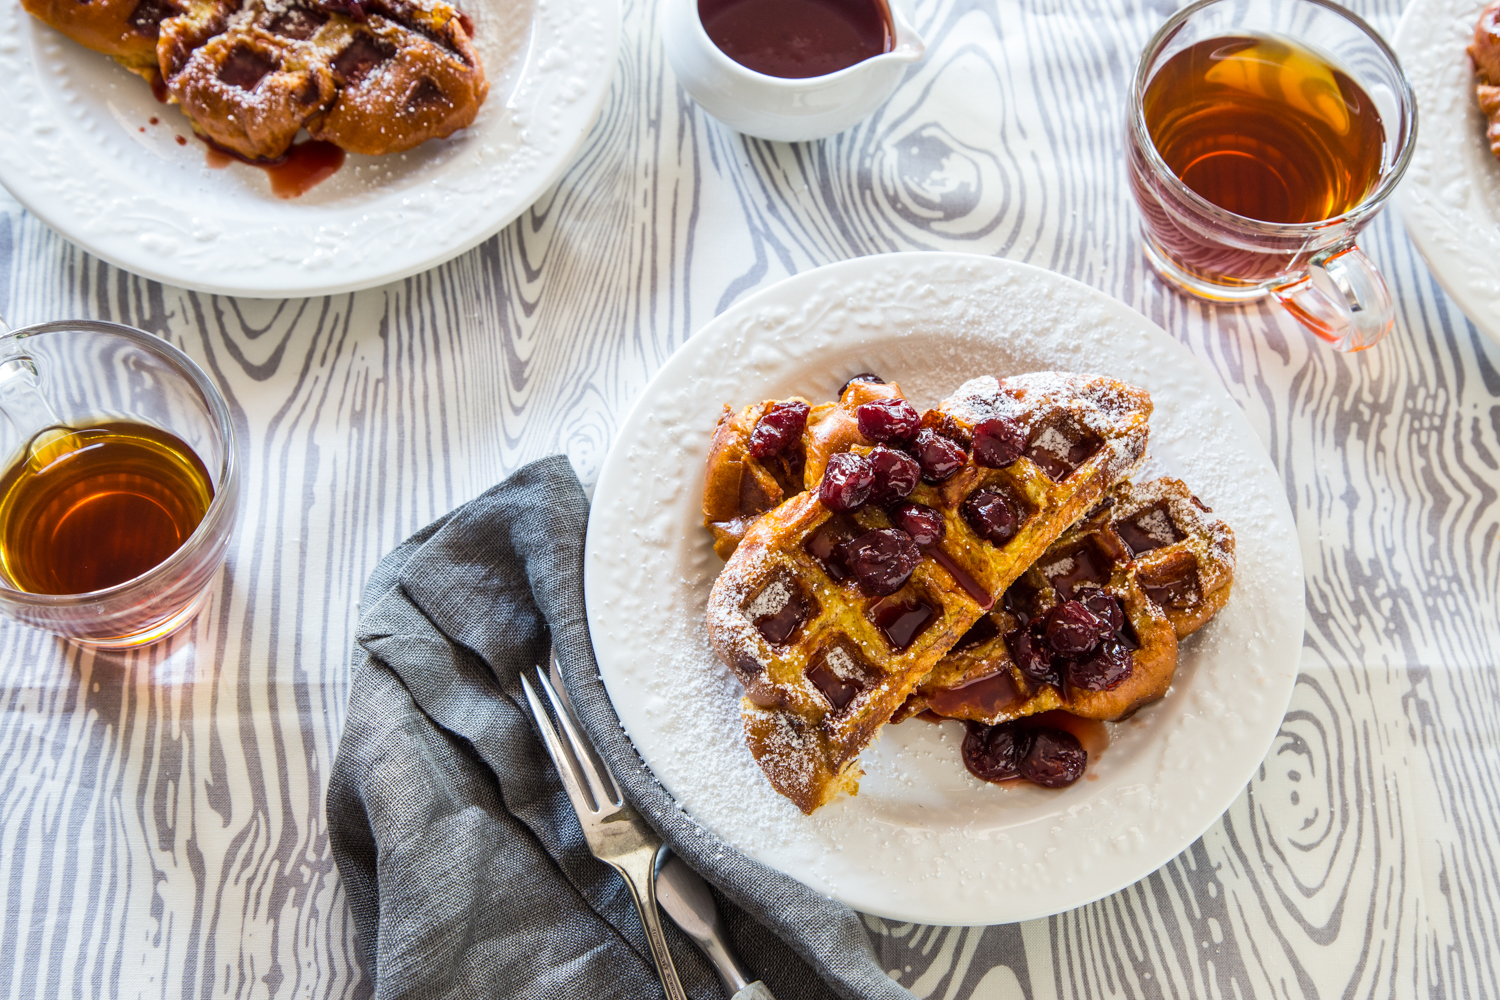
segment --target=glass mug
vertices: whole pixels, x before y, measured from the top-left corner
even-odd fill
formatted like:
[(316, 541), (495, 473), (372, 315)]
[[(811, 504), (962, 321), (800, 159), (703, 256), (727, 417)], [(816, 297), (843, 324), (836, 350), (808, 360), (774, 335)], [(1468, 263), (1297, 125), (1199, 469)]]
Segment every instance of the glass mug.
[[(1141, 212), (1144, 247), (1149, 263), (1166, 282), (1185, 292), (1212, 301), (1241, 302), (1272, 295), (1310, 331), (1344, 351), (1370, 348), (1390, 330), (1395, 315), (1386, 282), (1354, 240), (1395, 189), (1413, 153), (1416, 124), (1415, 98), (1392, 50), (1361, 18), (1325, 0), (1202, 0), (1179, 11), (1158, 30), (1142, 53), (1130, 94), (1126, 144), (1129, 179)], [(1264, 110), (1268, 93), (1329, 135), (1329, 145), (1308, 149), (1309, 169), (1299, 174), (1296, 160), (1271, 160), (1290, 131), (1261, 146), (1253, 132), (1261, 121), (1231, 104), (1237, 95)], [(1238, 200), (1287, 212), (1310, 205), (1333, 205), (1330, 217), (1271, 222), (1222, 207), (1222, 202)], [(1228, 94), (1218, 119), (1211, 103), (1171, 119), (1174, 88), (1185, 78), (1196, 82), (1199, 94)], [(1322, 176), (1345, 179), (1361, 169), (1369, 176), (1364, 189), (1346, 188), (1342, 204), (1308, 180), (1322, 170)], [(1184, 166), (1179, 176), (1157, 144), (1173, 143), (1166, 121), (1182, 131), (1223, 127), (1224, 136), (1198, 134), (1168, 149)], [(1212, 175), (1194, 172), (1219, 156), (1218, 201), (1210, 200), (1182, 178), (1193, 175), (1203, 189)]]
[(38, 324), (10, 332), (0, 320), (0, 591), (0, 615), (95, 648), (126, 648), (160, 640), (188, 623), (200, 609), (225, 558), (238, 512), (240, 485), (234, 433), (227, 404), (207, 375), (185, 354), (160, 338), (115, 323), (78, 320)]

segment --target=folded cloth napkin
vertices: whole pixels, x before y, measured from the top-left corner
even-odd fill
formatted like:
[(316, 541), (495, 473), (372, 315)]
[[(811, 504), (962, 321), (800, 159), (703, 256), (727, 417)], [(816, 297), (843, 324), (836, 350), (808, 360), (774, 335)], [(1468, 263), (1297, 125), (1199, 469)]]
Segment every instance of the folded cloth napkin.
[[(330, 841), (355, 922), (360, 956), (380, 998), (647, 998), (663, 996), (636, 913), (619, 876), (593, 857), (524, 705), (518, 674), (545, 663), (549, 642), (555, 643), (565, 686), (588, 734), (630, 799), (676, 853), (711, 882), (733, 946), (751, 972), (784, 1000), (831, 997), (913, 999), (878, 966), (864, 927), (853, 911), (738, 853), (688, 818), (649, 774), (622, 730), (599, 677), (586, 625), (583, 598), (583, 544), (589, 504), (566, 458), (555, 456), (530, 464), (490, 491), (413, 535), (379, 563), (364, 592), (345, 724), (330, 778), (327, 806)], [(695, 1000), (723, 997), (722, 988), (685, 936), (664, 920), (683, 985)]]

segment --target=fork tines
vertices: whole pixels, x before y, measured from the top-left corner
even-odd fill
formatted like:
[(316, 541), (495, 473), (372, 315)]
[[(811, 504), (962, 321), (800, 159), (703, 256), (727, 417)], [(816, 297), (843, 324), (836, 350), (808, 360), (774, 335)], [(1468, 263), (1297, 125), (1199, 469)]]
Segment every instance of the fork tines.
[(586, 815), (615, 810), (622, 806), (623, 800), (607, 769), (598, 765), (586, 739), (580, 732), (571, 712), (559, 696), (544, 672), (537, 670), (534, 681), (545, 694), (561, 726), (561, 735), (552, 724), (545, 708), (525, 673), (521, 674), (521, 681), (529, 706), (550, 756), (574, 807), (581, 819)]

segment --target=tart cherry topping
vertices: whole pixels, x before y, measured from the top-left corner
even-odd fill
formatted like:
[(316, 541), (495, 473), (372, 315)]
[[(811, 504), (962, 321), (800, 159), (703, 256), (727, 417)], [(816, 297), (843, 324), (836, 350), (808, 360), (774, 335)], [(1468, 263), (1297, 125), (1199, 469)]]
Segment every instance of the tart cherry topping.
[(1124, 626), (1124, 615), (1122, 606), (1118, 598), (1101, 590), (1091, 593), (1083, 602), (1085, 607), (1107, 623), (1110, 633), (1119, 632)]
[(1024, 451), (1027, 443), (1025, 435), (1015, 420), (1004, 416), (983, 420), (975, 426), (973, 440), (973, 451), (977, 464), (992, 468), (1001, 468), (1011, 465)]
[(1002, 545), (1014, 537), (1019, 526), (1015, 511), (1008, 499), (1001, 494), (990, 490), (978, 490), (964, 502), (961, 509), (964, 517), (977, 534), (994, 545)]
[(1071, 733), (1052, 727), (1017, 725), (1014, 721), (991, 726), (970, 721), (962, 747), (962, 755), (966, 768), (981, 780), (999, 782), (1018, 777), (1047, 788), (1062, 788), (1074, 783), (1084, 773), (1087, 763), (1087, 754), (1079, 740)]
[(922, 478), (931, 483), (940, 483), (952, 477), (964, 464), (967, 458), (966, 450), (955, 441), (939, 434), (930, 427), (921, 429), (916, 436), (914, 448), (922, 473)]
[(910, 502), (897, 504), (891, 511), (892, 520), (913, 539), (917, 546), (925, 548), (937, 544), (945, 535), (945, 525), (941, 514), (933, 508)]
[(886, 384), (883, 378), (873, 373), (866, 372), (853, 376), (843, 384), (839, 391), (839, 397), (841, 398), (851, 385), (858, 382), (862, 382), (874, 384)]
[(1055, 652), (1067, 656), (1075, 656), (1087, 653), (1094, 649), (1101, 639), (1111, 635), (1113, 631), (1106, 622), (1079, 601), (1069, 600), (1058, 605), (1048, 612), (1045, 622), (1045, 632), (1048, 643)]
[(868, 502), (883, 506), (902, 500), (912, 492), (920, 479), (920, 468), (916, 460), (904, 452), (878, 444), (868, 455), (874, 478)]
[(921, 419), (917, 411), (905, 399), (885, 398), (862, 404), (855, 410), (860, 433), (869, 440), (886, 443), (908, 443), (914, 440), (920, 427)]
[(1039, 681), (1047, 679), (1053, 672), (1052, 651), (1036, 633), (1025, 629), (1018, 629), (1006, 635), (1006, 643), (1012, 660), (1025, 676), (1033, 680)]
[(982, 780), (996, 782), (1018, 777), (1022, 760), (1030, 749), (1032, 734), (1030, 730), (1020, 730), (1009, 724), (990, 726), (970, 721), (962, 747), (962, 756), (966, 769)]
[(1133, 664), (1130, 652), (1123, 643), (1112, 637), (1100, 642), (1092, 654), (1069, 665), (1067, 672), (1070, 683), (1075, 687), (1094, 692), (1110, 690), (1124, 681), (1132, 672)]
[(863, 456), (850, 452), (841, 452), (830, 457), (819, 487), (819, 498), (825, 506), (839, 513), (853, 510), (866, 503), (874, 483), (874, 474), (869, 460)]
[(842, 546), (844, 560), (858, 578), (862, 590), (870, 596), (883, 596), (896, 592), (907, 580), (921, 559), (920, 551), (910, 535), (898, 529), (888, 528), (869, 531)]
[(757, 423), (750, 437), (749, 448), (751, 455), (757, 458), (768, 458), (779, 454), (802, 436), (810, 409), (806, 403), (794, 400), (775, 404)]
[(1018, 766), (1020, 777), (1047, 788), (1061, 788), (1072, 784), (1083, 774), (1087, 764), (1087, 755), (1077, 737), (1065, 731), (1051, 728), (1034, 729), (1032, 740)]

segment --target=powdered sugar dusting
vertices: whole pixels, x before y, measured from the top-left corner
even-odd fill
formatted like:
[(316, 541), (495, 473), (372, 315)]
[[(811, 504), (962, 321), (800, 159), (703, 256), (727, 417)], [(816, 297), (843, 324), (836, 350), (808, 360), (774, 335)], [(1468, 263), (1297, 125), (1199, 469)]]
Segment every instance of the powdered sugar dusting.
[(1043, 575), (1049, 578), (1065, 576), (1073, 572), (1075, 568), (1075, 561), (1070, 555), (1041, 567)]
[(854, 681), (860, 679), (860, 674), (852, 657), (843, 647), (835, 646), (826, 655), (825, 662), (831, 671), (840, 679), (846, 681)]
[(745, 616), (752, 621), (765, 616), (777, 614), (783, 610), (791, 599), (791, 591), (781, 579), (773, 579), (750, 604), (745, 610)]
[[(589, 620), (602, 675), (629, 734), (660, 781), (703, 827), (746, 853), (868, 913), (935, 923), (995, 923), (1030, 918), (1079, 905), (1141, 878), (1191, 843), (1224, 809), (1263, 759), (1290, 696), (1300, 655), (1303, 594), (1297, 544), (1279, 481), (1240, 411), (1183, 350), (1131, 310), (1061, 277), (1011, 262), (946, 254), (905, 254), (849, 262), (798, 277), (727, 311), (691, 340), (660, 372), (622, 429), (601, 473), (589, 530), (585, 578)], [(887, 727), (860, 759), (865, 771), (858, 797), (842, 796), (808, 817), (770, 788), (744, 743), (739, 685), (708, 647), (704, 617), (707, 595), (722, 566), (698, 515), (709, 437), (722, 404), (792, 396), (827, 400), (847, 377), (864, 370), (898, 382), (919, 409), (929, 408), (971, 379), (1034, 372), (1098, 372), (1150, 390), (1155, 404), (1145, 475), (1180, 475), (1235, 531), (1239, 561), (1234, 595), (1220, 617), (1184, 644), (1174, 691), (1115, 730), (1095, 780), (1059, 792), (991, 787), (971, 779), (956, 756), (963, 727), (912, 722)], [(680, 476), (662, 474), (674, 463), (685, 463)], [(740, 592), (735, 617), (754, 591)]]
[(1157, 508), (1134, 522), (1155, 542), (1159, 545), (1170, 544), (1174, 539), (1174, 530), (1171, 520), (1163, 510)]
[(1034, 447), (1060, 457), (1066, 456), (1070, 448), (1071, 442), (1054, 427), (1050, 427), (1043, 430), (1032, 443)]

